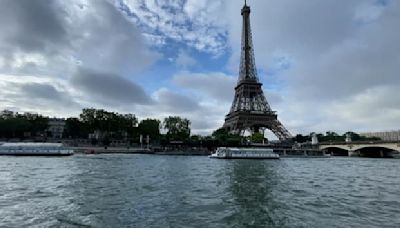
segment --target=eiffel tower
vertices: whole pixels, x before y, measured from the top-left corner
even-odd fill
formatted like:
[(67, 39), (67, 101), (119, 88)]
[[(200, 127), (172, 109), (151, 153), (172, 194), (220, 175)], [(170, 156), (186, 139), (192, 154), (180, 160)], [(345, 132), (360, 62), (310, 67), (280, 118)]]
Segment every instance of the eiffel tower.
[(252, 35), (250, 25), (250, 8), (245, 0), (245, 4), (241, 10), (241, 14), (243, 18), (241, 54), (239, 77), (237, 85), (235, 88), (235, 96), (230, 111), (226, 116), (223, 128), (233, 133), (243, 134), (246, 130), (250, 130), (252, 132), (258, 132), (262, 129), (270, 129), (281, 141), (293, 138), (289, 132), (281, 123), (277, 118), (277, 114), (271, 108), (266, 99), (262, 90), (262, 85), (259, 81), (255, 64), (255, 60), (252, 39)]

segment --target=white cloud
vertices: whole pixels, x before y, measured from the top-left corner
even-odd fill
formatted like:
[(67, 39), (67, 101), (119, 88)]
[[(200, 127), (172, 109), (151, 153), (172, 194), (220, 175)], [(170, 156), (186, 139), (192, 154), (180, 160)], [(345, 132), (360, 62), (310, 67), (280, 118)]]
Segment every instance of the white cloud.
[(74, 94), (65, 80), (48, 77), (24, 76), (20, 76), (0, 75), (0, 97), (5, 98), (1, 100), (1, 109), (9, 109), (17, 111), (27, 111), (39, 113), (46, 115), (54, 116), (55, 115), (64, 117), (78, 114), (81, 108), (80, 104), (76, 103)]
[(197, 101), (187, 96), (178, 93), (172, 92), (169, 90), (165, 88), (161, 88), (160, 90), (156, 91), (154, 95), (157, 102), (157, 106), (155, 107), (150, 107), (161, 112), (166, 113), (172, 114), (176, 114), (180, 113), (181, 114), (193, 112), (198, 110), (199, 107)]
[(222, 103), (231, 103), (233, 98), (234, 92), (234, 88), (237, 81), (237, 77), (227, 75), (220, 72), (204, 73), (181, 72), (174, 76), (173, 81), (175, 84), (184, 88), (189, 89), (193, 92), (196, 92), (206, 102), (216, 101)]
[(225, 41), (226, 33), (224, 26), (225, 21), (220, 19), (217, 14), (223, 9), (222, 0), (215, 1), (207, 0), (185, 1), (181, 0), (173, 1), (163, 1), (125, 0), (121, 0), (122, 7), (127, 13), (129, 17), (147, 33), (157, 36), (162, 36), (167, 39), (171, 39), (204, 52), (212, 53), (217, 55), (224, 51), (226, 45)]
[(368, 2), (365, 2), (359, 5), (356, 9), (354, 17), (357, 22), (362, 23), (369, 23), (374, 21), (378, 19), (382, 14), (386, 7), (386, 5), (382, 3), (379, 3), (379, 1), (371, 2), (372, 1)]
[(175, 61), (178, 66), (184, 69), (186, 69), (190, 67), (195, 66), (197, 63), (197, 61), (189, 55), (186, 51), (180, 50), (176, 59), (176, 61)]

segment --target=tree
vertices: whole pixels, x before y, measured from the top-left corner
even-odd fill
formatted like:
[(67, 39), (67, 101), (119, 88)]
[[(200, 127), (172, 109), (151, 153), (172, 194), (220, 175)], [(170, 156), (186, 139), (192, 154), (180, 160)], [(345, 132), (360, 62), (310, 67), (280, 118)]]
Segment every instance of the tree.
[(66, 137), (71, 138), (87, 138), (89, 133), (87, 128), (82, 121), (81, 121), (77, 118), (67, 118), (65, 122), (65, 126), (63, 135)]
[(159, 120), (153, 119), (147, 119), (143, 120), (139, 123), (138, 128), (139, 134), (141, 134), (144, 136), (149, 135), (150, 139), (157, 140), (161, 139), (160, 138), (160, 127), (161, 123)]
[(236, 146), (241, 145), (242, 141), (243, 141), (243, 137), (237, 134), (233, 134), (228, 132), (226, 129), (222, 128), (220, 128), (213, 132), (212, 135), (216, 141), (219, 146)]
[(203, 143), (202, 142), (203, 137), (199, 135), (192, 135), (190, 138), (190, 144), (193, 146), (199, 146)]
[(31, 128), (30, 130), (33, 134), (42, 133), (48, 128), (48, 118), (38, 114), (24, 113), (26, 114), (22, 117), (25, 118), (30, 122)]
[(45, 131), (48, 127), (48, 118), (42, 116), (38, 114), (27, 113), (21, 114), (15, 113), (11, 111), (6, 110), (0, 113), (0, 137), (9, 138), (23, 138), (26, 136), (31, 136), (44, 135)]
[(163, 122), (163, 126), (167, 131), (167, 135), (166, 133), (167, 138), (169, 141), (174, 140), (184, 141), (188, 139), (190, 135), (190, 122), (188, 119), (179, 117), (180, 116), (170, 116), (166, 118), (165, 118)]
[(346, 132), (343, 136), (344, 137), (346, 137), (347, 134), (349, 134), (352, 141), (374, 141), (381, 140), (380, 138), (376, 137), (368, 137), (362, 136), (354, 132), (348, 131), (350, 132)]
[(262, 143), (264, 140), (264, 136), (263, 134), (259, 132), (254, 132), (256, 133), (252, 134), (251, 139), (252, 142), (257, 143)]
[(221, 145), (225, 145), (227, 142), (230, 135), (228, 131), (227, 130), (223, 128), (220, 128), (216, 130), (212, 133), (212, 135)]
[(83, 122), (90, 132), (91, 132), (95, 131), (97, 126), (98, 126), (98, 122), (96, 114), (96, 110), (93, 108), (86, 108), (84, 109), (83, 109), (81, 114), (80, 115), (80, 120)]
[[(316, 134), (317, 137), (319, 142), (328, 142), (326, 141), (332, 142), (336, 142), (345, 141), (345, 136), (342, 136), (336, 133), (337, 132), (327, 131), (325, 135), (320, 133)], [(315, 134), (313, 133), (309, 136), (312, 137), (312, 134)]]
[(311, 136), (304, 136), (300, 134), (297, 134), (295, 138), (295, 141), (299, 143), (304, 143), (308, 141), (311, 141)]
[(113, 112), (106, 111), (102, 109), (87, 108), (82, 110), (82, 112), (80, 115), (80, 119), (90, 133), (96, 131), (100, 133), (101, 137), (105, 137), (107, 134), (107, 137), (119, 138), (128, 137), (134, 135), (136, 126), (138, 121), (134, 114), (121, 114)]

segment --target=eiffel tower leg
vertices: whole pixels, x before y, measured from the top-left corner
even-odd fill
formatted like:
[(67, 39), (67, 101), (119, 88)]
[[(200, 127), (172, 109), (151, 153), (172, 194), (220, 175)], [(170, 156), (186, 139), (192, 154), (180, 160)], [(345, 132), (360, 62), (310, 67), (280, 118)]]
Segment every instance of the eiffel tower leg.
[(272, 125), (270, 130), (282, 141), (282, 140), (286, 140), (292, 138), (292, 137), (288, 130), (283, 126), (279, 120), (275, 120), (273, 124)]

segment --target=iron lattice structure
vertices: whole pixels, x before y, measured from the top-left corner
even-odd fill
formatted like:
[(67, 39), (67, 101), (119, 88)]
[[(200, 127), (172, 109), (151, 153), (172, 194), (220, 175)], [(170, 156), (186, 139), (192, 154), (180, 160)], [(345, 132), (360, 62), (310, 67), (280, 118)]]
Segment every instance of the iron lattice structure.
[(241, 53), (239, 76), (238, 82), (235, 88), (235, 95), (229, 114), (226, 115), (225, 122), (223, 128), (227, 129), (229, 132), (242, 134), (245, 130), (250, 130), (253, 132), (259, 131), (262, 127), (270, 130), (281, 140), (292, 138), (291, 134), (289, 132), (281, 123), (277, 118), (277, 114), (271, 108), (266, 99), (262, 90), (262, 85), (259, 81), (257, 74), (252, 40), (252, 36), (250, 24), (250, 7), (245, 3), (241, 11), (243, 19)]

